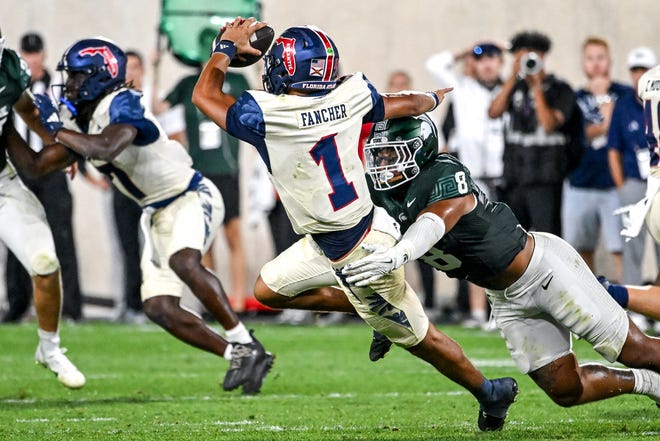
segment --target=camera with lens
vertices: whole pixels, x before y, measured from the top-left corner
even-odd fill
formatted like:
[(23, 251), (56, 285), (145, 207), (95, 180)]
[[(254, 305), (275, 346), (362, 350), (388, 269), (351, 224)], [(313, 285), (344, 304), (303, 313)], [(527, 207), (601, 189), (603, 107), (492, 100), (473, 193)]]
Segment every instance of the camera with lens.
[(521, 57), (520, 64), (520, 72), (523, 77), (529, 75), (533, 75), (539, 72), (543, 68), (543, 64), (541, 58), (534, 52), (530, 52)]

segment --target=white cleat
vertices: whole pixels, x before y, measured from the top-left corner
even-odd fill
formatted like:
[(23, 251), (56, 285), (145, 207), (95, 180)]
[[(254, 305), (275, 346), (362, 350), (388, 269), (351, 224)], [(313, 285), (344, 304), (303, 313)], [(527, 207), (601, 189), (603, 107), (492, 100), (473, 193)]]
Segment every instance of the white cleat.
[(77, 389), (81, 388), (85, 385), (86, 381), (85, 377), (69, 359), (63, 354), (67, 349), (58, 348), (54, 351), (46, 355), (39, 344), (35, 354), (35, 361), (47, 368), (56, 374), (58, 381), (68, 388), (73, 389)]

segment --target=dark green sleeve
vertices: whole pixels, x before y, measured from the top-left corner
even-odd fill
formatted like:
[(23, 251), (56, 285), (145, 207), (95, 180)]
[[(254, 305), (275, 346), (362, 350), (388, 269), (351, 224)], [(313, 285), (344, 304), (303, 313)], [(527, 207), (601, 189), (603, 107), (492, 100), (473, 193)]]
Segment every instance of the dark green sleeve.
[(469, 172), (461, 163), (453, 159), (446, 158), (448, 160), (438, 160), (424, 173), (419, 177), (423, 179), (425, 189), (428, 195), (426, 199), (426, 206), (430, 205), (441, 200), (451, 199), (464, 196), (472, 192), (474, 185)]
[(26, 61), (19, 56), (16, 52), (10, 49), (5, 49), (4, 52), (2, 61), (3, 67), (11, 78), (16, 81), (20, 90), (23, 91), (29, 88), (31, 81), (31, 73)]

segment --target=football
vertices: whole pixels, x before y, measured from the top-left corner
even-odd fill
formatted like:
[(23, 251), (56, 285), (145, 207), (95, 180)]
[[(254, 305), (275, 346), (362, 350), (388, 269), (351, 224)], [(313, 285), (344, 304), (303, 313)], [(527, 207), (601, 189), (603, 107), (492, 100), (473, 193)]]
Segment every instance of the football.
[[(258, 49), (261, 53), (260, 55), (244, 54), (239, 53), (234, 57), (230, 63), (229, 67), (244, 67), (249, 66), (255, 63), (263, 57), (270, 47), (274, 38), (274, 30), (269, 26), (265, 26), (251, 35), (250, 40), (250, 44), (253, 48)], [(213, 48), (220, 40), (221, 42), (224, 30), (222, 30), (215, 39), (213, 43)]]

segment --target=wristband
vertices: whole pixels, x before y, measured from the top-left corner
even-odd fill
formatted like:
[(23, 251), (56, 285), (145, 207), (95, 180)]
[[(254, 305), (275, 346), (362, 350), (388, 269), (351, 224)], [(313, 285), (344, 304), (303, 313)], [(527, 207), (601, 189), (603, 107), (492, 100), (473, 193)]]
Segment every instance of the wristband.
[(217, 43), (212, 53), (222, 53), (228, 56), (231, 61), (236, 54), (237, 50), (235, 43), (229, 40), (222, 40)]
[(440, 102), (440, 101), (437, 95), (433, 92), (425, 92), (425, 96), (426, 95), (430, 97), (434, 100), (434, 105), (426, 112), (430, 112), (434, 110), (439, 106)]

